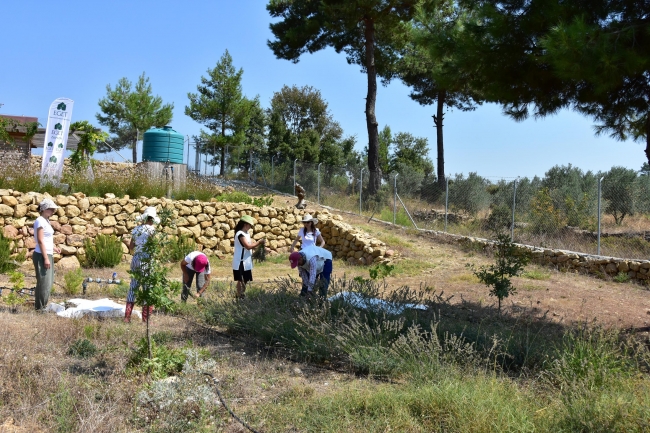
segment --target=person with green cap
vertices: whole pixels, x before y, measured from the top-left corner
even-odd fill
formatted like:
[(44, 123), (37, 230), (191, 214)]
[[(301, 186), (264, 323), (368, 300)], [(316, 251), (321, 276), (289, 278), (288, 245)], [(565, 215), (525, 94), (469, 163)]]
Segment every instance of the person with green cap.
[(232, 264), (234, 280), (237, 282), (237, 289), (236, 298), (243, 298), (246, 287), (246, 283), (253, 280), (252, 275), (253, 262), (252, 257), (252, 250), (260, 245), (265, 243), (265, 239), (263, 238), (255, 242), (251, 240), (249, 232), (257, 222), (252, 216), (244, 215), (239, 220), (234, 229), (235, 233), (234, 246), (234, 254)]

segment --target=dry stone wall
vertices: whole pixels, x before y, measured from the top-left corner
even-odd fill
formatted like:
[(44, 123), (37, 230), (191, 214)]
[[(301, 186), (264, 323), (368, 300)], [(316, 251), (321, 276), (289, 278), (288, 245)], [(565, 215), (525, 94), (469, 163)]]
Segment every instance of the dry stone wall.
[[(250, 215), (257, 219), (253, 239), (267, 238), (267, 246), (274, 251), (286, 251), (297, 235), (305, 211), (292, 208), (258, 207), (242, 203), (202, 202), (195, 200), (176, 201), (164, 198), (141, 198), (119, 197), (107, 193), (105, 197), (86, 197), (82, 192), (67, 196), (60, 195), (52, 198), (59, 207), (50, 220), (55, 231), (54, 242), (63, 252), (55, 257), (56, 262), (63, 256), (84, 256), (84, 239), (96, 237), (99, 233), (119, 236), (122, 240), (125, 259), (129, 258), (127, 245), (130, 238), (130, 232), (136, 226), (135, 218), (148, 206), (172, 209), (176, 227), (170, 234), (192, 237), (205, 254), (233, 253), (234, 227), (241, 216)], [(342, 221), (342, 217), (325, 210), (313, 213), (319, 220), (318, 226), (326, 242), (326, 247), (338, 258), (344, 259), (351, 263), (365, 265), (386, 261), (386, 245), (363, 232)], [(0, 189), (0, 226), (5, 236), (13, 240), (15, 247), (28, 250), (29, 255), (35, 247), (33, 224), (38, 215), (38, 202), (50, 195), (33, 192), (24, 193), (8, 189)]]
[[(108, 175), (118, 175), (127, 176), (133, 174), (137, 168), (137, 165), (132, 163), (101, 161), (95, 161), (94, 168), (94, 172), (95, 176)], [(42, 156), (36, 155), (32, 155), (30, 165), (32, 172), (40, 172), (42, 164)], [(69, 158), (64, 159), (64, 172), (71, 169), (71, 163)]]
[[(650, 261), (591, 255), (577, 252), (556, 249), (540, 248), (528, 245), (516, 244), (522, 253), (530, 254), (533, 262), (545, 266), (554, 267), (564, 271), (588, 274), (601, 278), (613, 277), (623, 273), (631, 280), (642, 282), (650, 281)], [(457, 243), (473, 249), (480, 249), (490, 253), (494, 247), (494, 242), (486, 239), (469, 237), (434, 231), (425, 232), (439, 240), (452, 243)]]

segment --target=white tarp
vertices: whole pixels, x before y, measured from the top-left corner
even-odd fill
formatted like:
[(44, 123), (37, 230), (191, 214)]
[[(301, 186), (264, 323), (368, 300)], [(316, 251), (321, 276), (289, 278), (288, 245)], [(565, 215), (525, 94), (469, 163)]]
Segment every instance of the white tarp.
[(41, 175), (41, 182), (47, 182), (58, 181), (62, 175), (64, 157), (67, 143), (74, 101), (67, 98), (57, 98), (50, 106), (44, 140), (44, 146)]
[[(79, 318), (86, 316), (107, 318), (116, 317), (124, 317), (125, 313), (125, 305), (117, 303), (106, 298), (97, 300), (73, 299), (66, 301), (67, 305), (74, 305), (66, 309), (64, 305), (53, 303), (49, 303), (46, 310), (53, 312), (62, 317), (73, 318)], [(132, 314), (141, 319), (141, 312), (134, 309)]]
[(390, 314), (401, 314), (404, 310), (409, 309), (428, 310), (427, 306), (420, 304), (404, 304), (392, 303), (376, 298), (364, 296), (358, 293), (343, 291), (327, 299), (331, 302), (338, 299), (341, 299), (355, 307), (367, 310), (382, 310)]

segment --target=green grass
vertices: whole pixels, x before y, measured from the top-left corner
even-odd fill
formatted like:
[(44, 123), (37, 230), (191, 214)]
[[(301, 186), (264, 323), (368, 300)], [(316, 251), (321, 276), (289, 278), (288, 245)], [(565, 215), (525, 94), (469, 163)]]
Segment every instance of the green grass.
[(476, 275), (469, 273), (462, 273), (464, 274), (459, 274), (451, 276), (449, 279), (450, 282), (463, 282), (471, 284), (476, 284), (480, 283), (480, 281), (476, 276)]
[(539, 269), (531, 269), (523, 272), (521, 275), (524, 278), (535, 280), (548, 280), (551, 278), (551, 274), (547, 271)]
[(437, 266), (431, 263), (419, 260), (413, 259), (404, 259), (393, 262), (394, 268), (390, 275), (397, 276), (416, 276), (421, 275), (422, 272), (426, 270), (435, 268)]
[(557, 324), (523, 317), (494, 316), (471, 322), (453, 318), (454, 306), (443, 302), (433, 294), (404, 288), (398, 293), (383, 293), (380, 285), (366, 281), (334, 281), (330, 291), (350, 290), (396, 302), (418, 302), (437, 306), (440, 316), (409, 310), (398, 316), (384, 314), (376, 310), (362, 311), (343, 303), (300, 302), (290, 288), (290, 280), (272, 291), (252, 290), (244, 301), (235, 302), (222, 297), (207, 306), (207, 315), (213, 323), (225, 326), (229, 331), (265, 345), (285, 349), (297, 360), (338, 366), (354, 374), (389, 379), (383, 383), (365, 379), (339, 381), (324, 379), (289, 383), (271, 400), (262, 400), (243, 413), (252, 425), (262, 425), (269, 431), (365, 432), (370, 431), (443, 432), (629, 432), (647, 431), (650, 414), (650, 380), (646, 375), (650, 352), (646, 346), (618, 333), (596, 329), (574, 331)]

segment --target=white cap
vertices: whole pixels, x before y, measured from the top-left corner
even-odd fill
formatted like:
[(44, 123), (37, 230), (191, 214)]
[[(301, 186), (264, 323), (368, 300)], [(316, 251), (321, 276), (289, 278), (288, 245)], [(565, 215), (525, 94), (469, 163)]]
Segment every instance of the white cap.
[(39, 212), (43, 212), (44, 210), (51, 209), (58, 209), (59, 207), (52, 200), (48, 198), (45, 198), (40, 202), (39, 207)]

